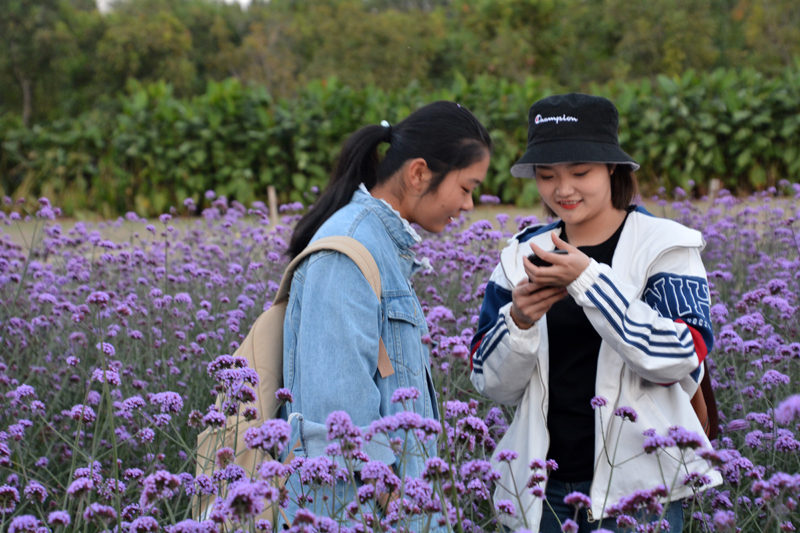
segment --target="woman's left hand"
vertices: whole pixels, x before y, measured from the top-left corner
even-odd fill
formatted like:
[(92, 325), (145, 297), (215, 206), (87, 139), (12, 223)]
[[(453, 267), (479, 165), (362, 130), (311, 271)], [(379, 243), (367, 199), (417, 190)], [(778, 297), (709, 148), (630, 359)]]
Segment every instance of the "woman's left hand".
[(527, 258), (523, 259), (524, 267), (531, 281), (541, 285), (565, 287), (574, 281), (589, 266), (591, 259), (577, 248), (560, 239), (556, 234), (552, 233), (552, 240), (558, 249), (566, 250), (569, 254), (561, 255), (545, 251), (534, 243), (530, 243), (530, 247), (537, 256), (553, 265), (547, 267), (536, 267)]

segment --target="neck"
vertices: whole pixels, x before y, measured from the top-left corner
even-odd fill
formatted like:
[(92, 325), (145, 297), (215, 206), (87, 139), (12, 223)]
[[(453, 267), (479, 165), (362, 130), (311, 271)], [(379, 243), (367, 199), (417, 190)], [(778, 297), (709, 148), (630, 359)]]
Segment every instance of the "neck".
[(626, 211), (612, 208), (606, 210), (595, 217), (578, 224), (570, 224), (565, 222), (565, 230), (569, 239), (569, 243), (575, 246), (591, 246), (603, 243), (614, 234), (624, 220), (626, 215)]
[(376, 185), (373, 189), (369, 191), (372, 197), (378, 199), (386, 201), (392, 208), (399, 212), (402, 218), (408, 220), (408, 217), (402, 201), (397, 195), (393, 193), (387, 183), (380, 185)]

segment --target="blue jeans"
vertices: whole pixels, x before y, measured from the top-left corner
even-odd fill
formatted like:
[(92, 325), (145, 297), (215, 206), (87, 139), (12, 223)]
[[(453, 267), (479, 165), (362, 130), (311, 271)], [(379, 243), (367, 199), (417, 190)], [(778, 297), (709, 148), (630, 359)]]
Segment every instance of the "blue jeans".
[[(581, 509), (575, 519), (575, 507), (564, 503), (564, 498), (568, 493), (577, 492), (589, 495), (592, 481), (573, 483), (566, 483), (551, 479), (547, 481), (546, 492), (547, 500), (544, 505), (540, 529), (540, 533), (561, 533), (561, 527), (559, 523), (569, 519), (575, 520), (579, 526), (579, 533), (584, 533), (602, 528), (616, 533), (622, 531), (616, 524), (616, 520), (611, 518), (602, 519), (602, 525), (598, 517), (590, 522), (586, 509)], [(664, 517), (670, 524), (669, 530), (662, 530), (666, 533), (681, 533), (683, 526), (683, 509), (680, 501), (673, 501), (668, 506)], [(640, 523), (647, 523), (658, 520), (658, 516), (640, 514), (634, 517)]]

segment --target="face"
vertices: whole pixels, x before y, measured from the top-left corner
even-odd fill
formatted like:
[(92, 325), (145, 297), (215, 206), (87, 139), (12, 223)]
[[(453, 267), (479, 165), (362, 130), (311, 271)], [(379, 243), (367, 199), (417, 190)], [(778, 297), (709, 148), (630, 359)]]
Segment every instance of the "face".
[(546, 205), (568, 225), (581, 225), (602, 220), (604, 216), (615, 210), (612, 203), (610, 169), (605, 163), (565, 163), (548, 166), (536, 165), (536, 181), (539, 192)]
[(462, 211), (470, 211), (474, 206), (472, 196), (473, 191), (483, 182), (489, 166), (490, 160), (488, 155), (479, 161), (465, 168), (449, 172), (438, 188), (434, 191), (420, 197), (415, 203), (412, 216), (408, 217), (410, 221), (416, 222), (425, 230), (437, 233), (442, 231), (451, 220), (458, 217)]

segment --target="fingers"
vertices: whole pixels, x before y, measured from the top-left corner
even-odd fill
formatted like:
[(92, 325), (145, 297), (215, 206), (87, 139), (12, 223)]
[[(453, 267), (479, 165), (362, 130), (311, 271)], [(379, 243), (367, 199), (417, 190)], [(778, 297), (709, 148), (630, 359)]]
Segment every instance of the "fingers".
[[(563, 255), (556, 254), (551, 251), (546, 251), (534, 243), (530, 243), (530, 246), (536, 256), (554, 265), (564, 264), (562, 263), (568, 258)], [(533, 267), (536, 268), (550, 268), (548, 267)], [(570, 249), (566, 251), (573, 253)], [(573, 250), (578, 251), (573, 246)], [(568, 244), (561, 241), (564, 245)], [(559, 246), (557, 248), (565, 249)], [(557, 237), (553, 234), (555, 239)]]
[(512, 309), (512, 317), (519, 327), (523, 321), (528, 327), (537, 321), (558, 301), (564, 298), (568, 293), (565, 288), (561, 287), (550, 286), (542, 288), (534, 283), (522, 283), (517, 286), (512, 293), (513, 304)]
[(537, 304), (545, 304), (548, 309), (552, 304), (561, 299), (569, 292), (563, 287), (553, 287), (542, 288), (531, 295), (532, 303)]
[(578, 249), (560, 238), (555, 232), (551, 232), (551, 237), (553, 242), (557, 248), (561, 249), (566, 250), (571, 253), (578, 252)]

